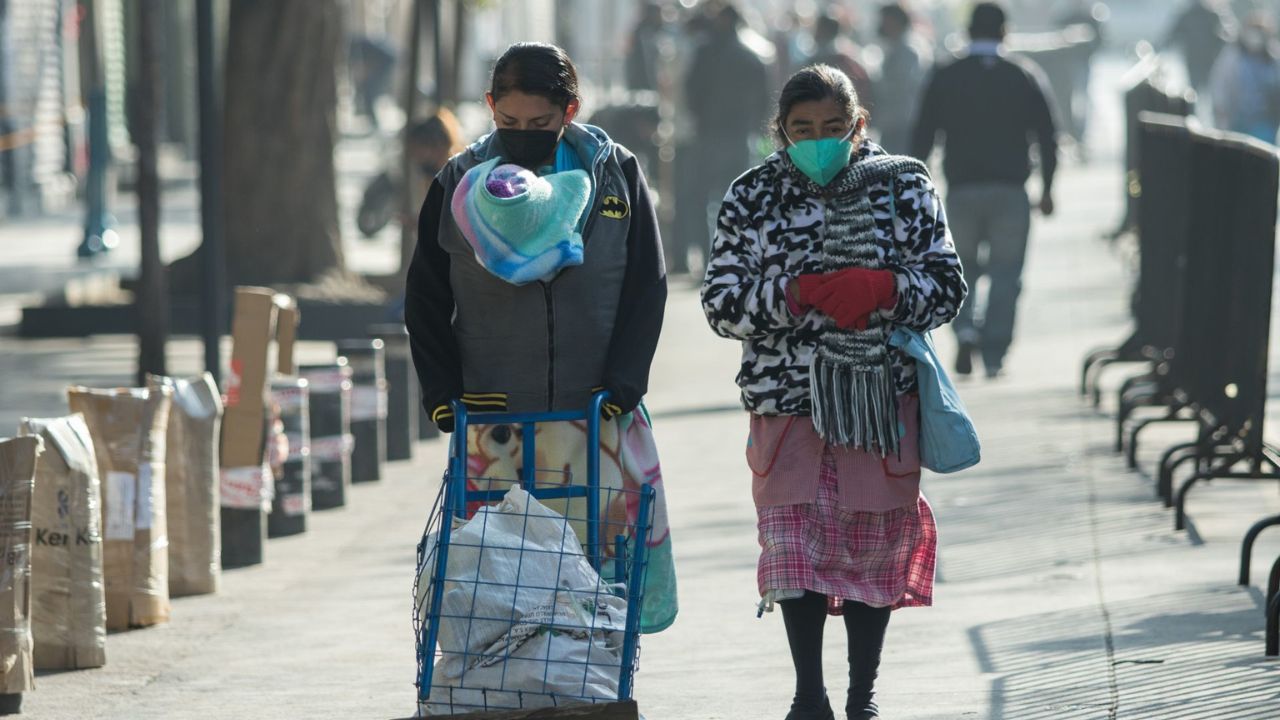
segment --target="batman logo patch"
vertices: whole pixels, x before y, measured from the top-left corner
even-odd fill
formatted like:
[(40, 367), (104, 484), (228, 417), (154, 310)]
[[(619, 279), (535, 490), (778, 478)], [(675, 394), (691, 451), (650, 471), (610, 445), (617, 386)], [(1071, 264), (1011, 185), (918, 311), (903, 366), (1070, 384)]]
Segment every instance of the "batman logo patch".
[(613, 219), (625, 219), (629, 214), (630, 210), (629, 205), (616, 195), (608, 195), (603, 200), (600, 214), (605, 217)]

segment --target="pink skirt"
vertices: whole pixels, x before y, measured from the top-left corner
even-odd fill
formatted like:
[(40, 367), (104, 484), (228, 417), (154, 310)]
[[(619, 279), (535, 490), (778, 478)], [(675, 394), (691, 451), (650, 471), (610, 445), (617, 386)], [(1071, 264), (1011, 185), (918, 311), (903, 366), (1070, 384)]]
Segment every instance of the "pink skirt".
[(931, 606), (937, 553), (937, 529), (930, 506), (921, 494), (915, 506), (882, 512), (847, 512), (838, 507), (838, 485), (833, 460), (824, 454), (816, 503), (758, 508), (759, 539), (762, 550), (758, 566), (758, 581), (761, 597), (772, 598), (790, 592), (807, 590), (825, 594), (829, 599), (828, 612), (833, 615), (841, 615), (843, 600), (859, 601), (873, 607), (914, 607)]

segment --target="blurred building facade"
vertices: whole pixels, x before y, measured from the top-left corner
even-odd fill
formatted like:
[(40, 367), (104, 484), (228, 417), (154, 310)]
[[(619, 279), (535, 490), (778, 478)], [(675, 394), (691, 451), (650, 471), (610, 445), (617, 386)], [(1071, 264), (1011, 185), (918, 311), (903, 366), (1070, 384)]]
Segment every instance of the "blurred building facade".
[[(700, 31), (699, 12), (723, 0), (340, 0), (346, 12), (348, 45), (342, 72), (342, 113), (359, 113), (363, 94), (375, 94), (382, 105), (404, 110), (411, 19), (416, 2), (424, 22), (414, 114), (440, 102), (457, 107), (472, 134), (488, 128), (482, 101), (492, 63), (511, 42), (533, 39), (565, 46), (578, 65), (586, 98), (585, 117), (612, 106), (642, 104), (660, 111), (663, 137), (675, 143), (689, 131), (679, 90)], [(89, 166), (85, 106), (92, 87), (106, 92), (111, 157), (117, 161), (121, 181), (130, 177), (129, 88), (138, 71), (130, 55), (137, 3), (132, 0), (0, 0), (0, 217), (32, 216), (74, 202)], [(876, 3), (865, 0), (736, 0), (746, 22), (744, 39), (771, 64), (777, 85), (812, 48), (811, 25), (822, 12), (842, 12), (853, 43), (867, 54), (867, 64), (874, 72)], [(164, 155), (193, 176), (199, 122), (195, 111), (194, 3), (176, 0), (156, 4), (163, 21), (163, 108), (158, 122)], [(1127, 50), (1143, 39), (1157, 44), (1184, 0), (1105, 0), (1111, 14), (1106, 34), (1109, 48)], [(920, 36), (943, 51), (961, 46), (971, 0), (910, 0)], [(655, 83), (645, 98), (628, 92), (628, 55), (641, 14), (656, 5), (662, 21), (652, 32)], [(1065, 7), (1079, 4), (1081, 0), (1007, 0), (1015, 32), (1047, 32)], [(1251, 9), (1280, 12), (1280, 0), (1220, 0), (1239, 14)], [(361, 63), (357, 45), (388, 58), (384, 68)], [(224, 19), (231, 0), (216, 0)], [(383, 133), (396, 133), (400, 124), (383, 125)], [(760, 152), (770, 149), (762, 137)]]

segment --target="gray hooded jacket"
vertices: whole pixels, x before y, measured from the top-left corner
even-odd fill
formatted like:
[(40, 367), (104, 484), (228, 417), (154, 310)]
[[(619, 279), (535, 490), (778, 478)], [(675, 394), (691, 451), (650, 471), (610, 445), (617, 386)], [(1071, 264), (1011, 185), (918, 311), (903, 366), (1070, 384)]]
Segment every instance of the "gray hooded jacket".
[(666, 287), (657, 222), (648, 190), (634, 156), (597, 128), (571, 123), (562, 139), (576, 151), (593, 179), (593, 197), (583, 220), (584, 264), (564, 270), (551, 281), (517, 286), (490, 274), (476, 259), (448, 209), (457, 183), (470, 168), (503, 153), (498, 133), (489, 134), (451, 160), (434, 180), (419, 218), (419, 241), (407, 278), (405, 318), (426, 409), (443, 429), (452, 429), (449, 401), (460, 400), (473, 411), (535, 412), (584, 408), (595, 390), (608, 389), (613, 404), (623, 413), (635, 408), (647, 389), (648, 373), (661, 327)]

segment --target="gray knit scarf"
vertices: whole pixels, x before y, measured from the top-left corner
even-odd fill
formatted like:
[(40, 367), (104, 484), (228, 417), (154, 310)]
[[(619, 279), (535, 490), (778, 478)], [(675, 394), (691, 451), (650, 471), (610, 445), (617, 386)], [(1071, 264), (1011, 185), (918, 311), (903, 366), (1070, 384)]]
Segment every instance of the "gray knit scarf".
[[(882, 457), (898, 452), (900, 439), (896, 391), (888, 342), (893, 327), (874, 316), (866, 330), (844, 330), (829, 320), (824, 329), (810, 370), (812, 418), (816, 431), (830, 444), (878, 451)], [(826, 187), (818, 186), (792, 167), (810, 191), (827, 199), (823, 248), (823, 272), (830, 272), (850, 268), (884, 269), (879, 253), (869, 191), (870, 186), (889, 182), (906, 171), (927, 174), (927, 168), (918, 160), (909, 157), (877, 155), (853, 162)]]

